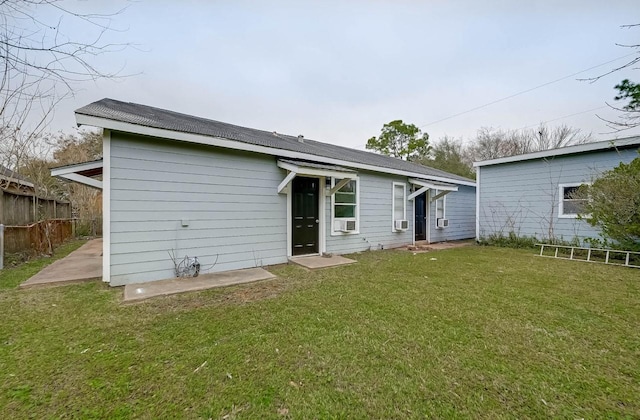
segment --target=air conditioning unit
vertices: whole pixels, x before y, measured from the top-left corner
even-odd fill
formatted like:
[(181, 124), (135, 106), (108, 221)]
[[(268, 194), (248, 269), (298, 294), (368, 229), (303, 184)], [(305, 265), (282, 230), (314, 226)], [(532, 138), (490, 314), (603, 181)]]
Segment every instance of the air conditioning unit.
[(437, 220), (437, 227), (440, 228), (444, 228), (449, 226), (449, 219), (439, 218)]
[(337, 226), (337, 230), (341, 231), (342, 232), (352, 232), (356, 231), (356, 221), (354, 220), (339, 220), (341, 221), (336, 221)]
[(395, 229), (397, 230), (404, 231), (408, 229), (409, 228), (409, 224), (408, 220), (396, 220), (395, 223)]

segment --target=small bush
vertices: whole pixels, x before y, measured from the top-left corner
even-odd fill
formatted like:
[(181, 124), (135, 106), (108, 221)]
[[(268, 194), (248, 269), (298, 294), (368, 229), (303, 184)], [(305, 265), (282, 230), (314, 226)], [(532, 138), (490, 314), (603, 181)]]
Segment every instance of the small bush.
[(493, 246), (513, 248), (535, 248), (535, 244), (540, 242), (535, 237), (519, 236), (514, 232), (510, 232), (507, 236), (500, 234), (493, 234), (479, 239), (479, 244), (489, 246)]

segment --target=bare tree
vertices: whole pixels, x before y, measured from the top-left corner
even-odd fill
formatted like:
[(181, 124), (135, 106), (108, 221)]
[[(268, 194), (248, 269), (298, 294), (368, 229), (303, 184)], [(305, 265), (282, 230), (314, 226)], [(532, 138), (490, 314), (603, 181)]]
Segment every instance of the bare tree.
[[(80, 82), (116, 77), (121, 71), (109, 72), (98, 68), (92, 63), (98, 55), (126, 48), (128, 44), (114, 44), (103, 41), (105, 34), (114, 30), (111, 25), (114, 17), (122, 13), (124, 9), (108, 14), (84, 13), (68, 8), (67, 3), (56, 0), (0, 0), (0, 162), (12, 168), (21, 167), (26, 156), (33, 156), (44, 145), (43, 135), (58, 103), (73, 94)], [(79, 39), (67, 36), (63, 28), (79, 27), (85, 30)]]
[[(629, 100), (628, 104), (621, 106), (613, 105), (607, 102), (605, 103), (611, 108), (621, 113), (615, 121), (598, 116), (602, 120), (611, 128), (615, 131), (622, 131), (638, 127), (640, 126), (640, 83), (634, 83), (628, 79), (624, 79), (618, 84), (613, 87), (619, 92), (614, 98), (614, 101)], [(633, 57), (624, 64), (608, 71), (595, 77), (577, 80), (586, 81), (593, 83), (606, 76), (627, 68), (639, 69), (634, 66), (640, 63), (640, 42), (633, 44), (615, 44), (625, 48), (630, 48), (636, 51)], [(640, 28), (640, 24), (631, 24), (627, 25), (621, 25), (621, 29), (635, 29)]]
[(475, 141), (468, 145), (467, 152), (473, 161), (487, 160), (562, 147), (591, 142), (592, 138), (590, 133), (586, 134), (582, 133), (580, 129), (573, 128), (563, 125), (553, 128), (541, 124), (538, 128), (526, 130), (512, 130), (508, 131), (484, 127), (478, 130)]

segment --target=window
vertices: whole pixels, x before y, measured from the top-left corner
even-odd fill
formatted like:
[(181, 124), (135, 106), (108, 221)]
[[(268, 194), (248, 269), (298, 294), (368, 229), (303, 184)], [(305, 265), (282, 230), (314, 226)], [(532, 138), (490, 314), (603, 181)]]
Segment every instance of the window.
[(563, 218), (577, 218), (578, 216), (584, 209), (588, 199), (579, 197), (578, 193), (580, 186), (585, 184), (559, 184), (559, 195), (560, 199), (559, 206), (559, 213), (558, 217)]
[[(357, 233), (359, 230), (359, 202), (358, 179), (351, 179), (346, 184), (333, 194), (332, 199), (332, 227), (333, 225), (332, 234), (351, 233)], [(340, 182), (340, 179), (332, 178), (332, 188)]]
[[(436, 228), (441, 228), (444, 226), (439, 226), (438, 219), (446, 219), (446, 195), (445, 195), (436, 200), (435, 201), (435, 208), (436, 224)], [(441, 191), (437, 190), (433, 190), (434, 192), (434, 197), (438, 195)]]
[(406, 185), (403, 183), (398, 183), (394, 182), (392, 185), (392, 231), (407, 230), (405, 229), (396, 229), (396, 221), (406, 220)]

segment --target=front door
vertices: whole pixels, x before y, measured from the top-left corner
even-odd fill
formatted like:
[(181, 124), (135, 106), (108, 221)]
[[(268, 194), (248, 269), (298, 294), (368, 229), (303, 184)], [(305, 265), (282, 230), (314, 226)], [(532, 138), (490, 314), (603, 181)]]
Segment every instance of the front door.
[(295, 177), (292, 182), (292, 256), (319, 253), (319, 179), (315, 178), (299, 177)]
[(426, 240), (427, 227), (426, 206), (426, 193), (423, 193), (415, 197), (415, 241), (422, 241)]

